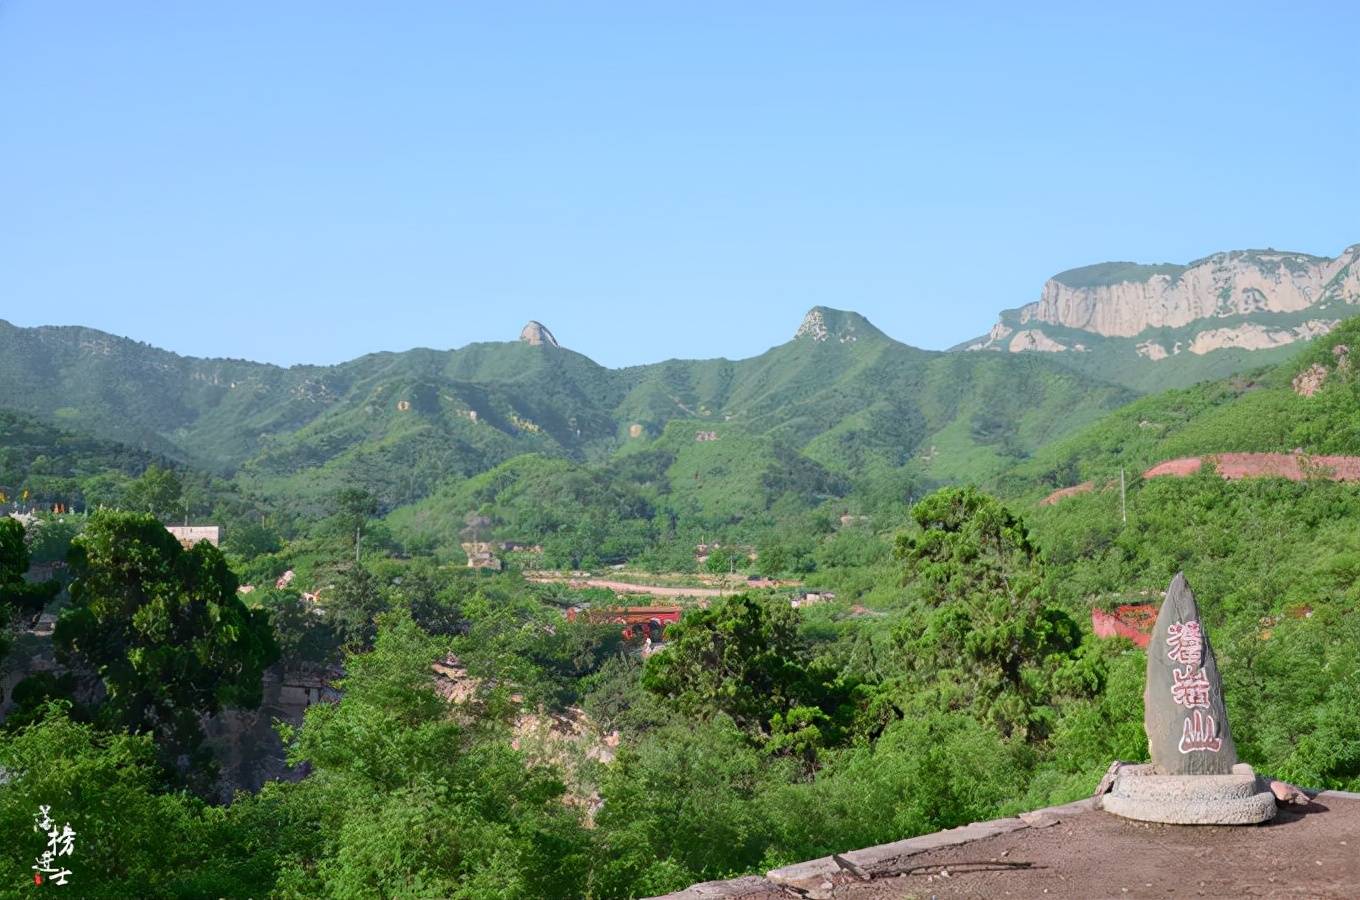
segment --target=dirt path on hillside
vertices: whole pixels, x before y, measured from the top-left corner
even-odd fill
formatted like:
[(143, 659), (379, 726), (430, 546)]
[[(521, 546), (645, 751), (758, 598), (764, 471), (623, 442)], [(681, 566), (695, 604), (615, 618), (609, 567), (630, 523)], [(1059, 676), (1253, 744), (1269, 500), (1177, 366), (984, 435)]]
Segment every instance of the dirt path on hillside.
[(652, 596), (676, 598), (685, 597), (720, 597), (740, 593), (739, 588), (672, 587), (638, 584), (595, 578), (569, 578), (546, 576), (529, 576), (525, 579), (537, 583), (565, 583), (574, 588), (584, 588), (589, 587), (609, 589), (617, 593), (640, 594), (647, 594)]

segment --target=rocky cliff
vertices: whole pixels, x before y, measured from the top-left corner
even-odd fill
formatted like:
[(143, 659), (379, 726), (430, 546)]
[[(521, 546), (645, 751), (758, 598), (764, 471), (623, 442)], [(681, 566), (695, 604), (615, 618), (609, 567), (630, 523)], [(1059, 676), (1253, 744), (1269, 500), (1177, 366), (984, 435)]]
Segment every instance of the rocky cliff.
[[(1183, 352), (1202, 354), (1221, 348), (1266, 349), (1323, 334), (1360, 305), (1360, 245), (1356, 244), (1334, 258), (1271, 250), (1225, 251), (1185, 265), (1162, 264), (1106, 263), (1065, 271), (1048, 280), (1038, 300), (1004, 314), (988, 335), (966, 345), (967, 350), (1040, 351), (1079, 351), (1089, 349), (1071, 335), (1071, 331), (1108, 338), (1146, 338), (1138, 343), (1138, 354), (1154, 361)], [(1144, 332), (1186, 330), (1176, 341), (1160, 340)]]
[(519, 341), (535, 346), (544, 345), (559, 347), (559, 343), (548, 328), (535, 320), (532, 320), (525, 325), (520, 334)]

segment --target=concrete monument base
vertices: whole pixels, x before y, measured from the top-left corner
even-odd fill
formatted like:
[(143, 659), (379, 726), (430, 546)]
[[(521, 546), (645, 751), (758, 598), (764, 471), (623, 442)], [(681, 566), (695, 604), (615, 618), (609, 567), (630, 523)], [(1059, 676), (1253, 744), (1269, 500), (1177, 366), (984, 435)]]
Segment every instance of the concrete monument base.
[(1102, 798), (1105, 811), (1130, 819), (1171, 824), (1199, 825), (1204, 824), (1229, 825), (1262, 823), (1273, 818), (1277, 810), (1275, 797), (1270, 788), (1259, 779), (1248, 764), (1236, 764), (1231, 775), (1158, 775), (1153, 765), (1133, 765), (1120, 768), (1110, 792)]

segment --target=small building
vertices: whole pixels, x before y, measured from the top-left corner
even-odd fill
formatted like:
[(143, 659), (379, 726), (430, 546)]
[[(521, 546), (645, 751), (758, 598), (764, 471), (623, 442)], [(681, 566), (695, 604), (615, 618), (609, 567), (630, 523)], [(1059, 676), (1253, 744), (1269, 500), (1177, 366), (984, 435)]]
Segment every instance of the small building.
[(216, 547), (220, 547), (221, 527), (216, 525), (182, 526), (171, 525), (166, 528), (179, 542), (184, 549), (189, 549), (201, 542), (207, 542)]
[(486, 542), (465, 542), (460, 545), (467, 555), (467, 568), (485, 569), (495, 571), (501, 571), (503, 567), (501, 560), (496, 556), (493, 550), (493, 544)]

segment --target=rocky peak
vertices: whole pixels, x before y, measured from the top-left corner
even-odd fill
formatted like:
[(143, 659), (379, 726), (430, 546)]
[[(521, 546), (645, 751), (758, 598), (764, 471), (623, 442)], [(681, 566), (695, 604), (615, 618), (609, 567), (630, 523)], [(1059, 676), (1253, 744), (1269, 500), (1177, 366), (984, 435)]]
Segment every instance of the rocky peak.
[(805, 316), (794, 336), (795, 340), (808, 339), (815, 343), (831, 342), (842, 343), (850, 343), (883, 336), (881, 332), (862, 316), (856, 313), (818, 306), (811, 309)]
[(519, 337), (520, 341), (534, 346), (543, 345), (554, 347), (560, 347), (559, 343), (547, 327), (535, 320), (531, 320), (522, 329)]

